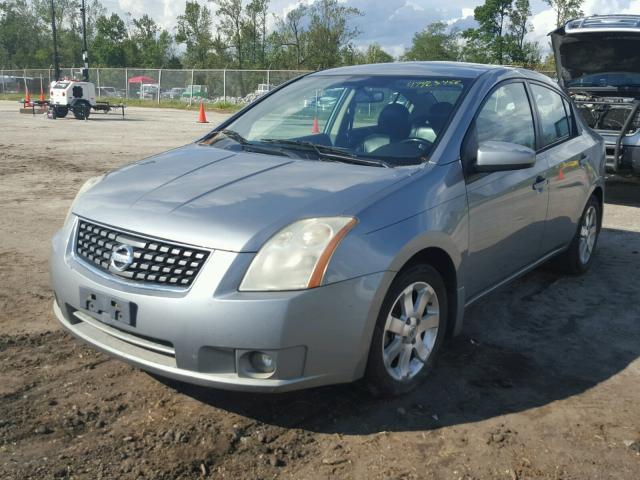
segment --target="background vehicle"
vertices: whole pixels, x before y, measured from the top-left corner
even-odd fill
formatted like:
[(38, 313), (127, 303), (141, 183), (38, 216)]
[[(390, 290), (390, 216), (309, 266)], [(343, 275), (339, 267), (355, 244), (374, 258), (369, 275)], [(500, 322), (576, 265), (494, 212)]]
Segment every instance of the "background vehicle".
[(115, 87), (112, 87), (105, 86), (97, 88), (98, 97), (118, 97), (118, 93)]
[(275, 86), (268, 84), (259, 84), (257, 89), (253, 92), (244, 97), (243, 102), (246, 103), (250, 103), (254, 101), (267, 93), (272, 90)]
[(175, 87), (161, 93), (161, 98), (173, 100), (174, 99), (180, 99), (182, 95), (185, 90), (185, 88), (177, 87)]
[[(65, 118), (69, 112), (73, 113), (76, 119), (83, 120), (88, 119), (92, 110), (107, 113), (114, 109), (121, 109), (123, 118), (125, 105), (121, 104), (112, 104), (106, 101), (98, 101), (96, 98), (96, 86), (91, 82), (78, 81), (74, 79), (66, 79), (51, 83), (50, 90), (50, 108), (56, 118)], [(110, 96), (114, 91), (107, 90)], [(109, 87), (100, 87), (103, 88), (111, 88)]]
[[(57, 317), (69, 331), (110, 354), (158, 374), (208, 386), (240, 390), (277, 391), (352, 381), (364, 376), (374, 393), (389, 395), (407, 392), (428, 376), (446, 337), (460, 332), (465, 307), (553, 257), (567, 273), (585, 273), (593, 261), (602, 219), (604, 158), (603, 141), (576, 114), (568, 97), (546, 76), (520, 69), (441, 62), (346, 67), (308, 75), (262, 97), (195, 143), (87, 181), (73, 204), (66, 223), (53, 239), (50, 269)], [(317, 114), (304, 108), (304, 98), (331, 90), (336, 99), (333, 109)]]
[(73, 80), (64, 80), (52, 83), (50, 93), (50, 105), (54, 112), (56, 117), (64, 118), (70, 110), (77, 119), (88, 119), (92, 107), (97, 107), (95, 85), (90, 82), (85, 82)]
[(605, 16), (594, 16), (573, 20), (551, 33), (556, 62), (559, 83), (571, 96), (589, 126), (595, 129), (606, 140), (607, 172), (620, 175), (640, 177), (640, 15), (609, 15)]
[(205, 100), (208, 96), (208, 87), (205, 85), (187, 85), (183, 92), (182, 91), (181, 98), (184, 100), (194, 99), (195, 100)]
[(158, 84), (141, 84), (139, 94), (140, 99), (152, 99), (157, 98), (158, 94), (159, 86)]

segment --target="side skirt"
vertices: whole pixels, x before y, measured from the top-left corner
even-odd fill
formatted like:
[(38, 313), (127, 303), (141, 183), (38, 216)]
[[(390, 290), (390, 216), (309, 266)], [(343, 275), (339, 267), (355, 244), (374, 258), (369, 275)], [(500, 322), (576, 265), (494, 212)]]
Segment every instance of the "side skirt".
[(565, 246), (550, 252), (533, 263), (525, 267), (506, 278), (495, 285), (489, 288), (468, 300), (464, 305), (465, 308), (471, 305), (483, 297), (489, 294), (519, 277), (536, 268), (550, 259), (568, 248), (569, 247)]

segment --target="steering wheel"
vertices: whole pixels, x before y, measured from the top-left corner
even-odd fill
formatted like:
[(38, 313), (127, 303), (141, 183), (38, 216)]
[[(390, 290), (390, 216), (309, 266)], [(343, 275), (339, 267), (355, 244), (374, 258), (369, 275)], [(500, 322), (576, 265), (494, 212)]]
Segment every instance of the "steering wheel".
[(412, 144), (416, 144), (417, 148), (422, 151), (426, 151), (430, 149), (433, 145), (433, 143), (427, 140), (421, 138), (415, 137), (411, 137), (401, 141), (400, 143)]

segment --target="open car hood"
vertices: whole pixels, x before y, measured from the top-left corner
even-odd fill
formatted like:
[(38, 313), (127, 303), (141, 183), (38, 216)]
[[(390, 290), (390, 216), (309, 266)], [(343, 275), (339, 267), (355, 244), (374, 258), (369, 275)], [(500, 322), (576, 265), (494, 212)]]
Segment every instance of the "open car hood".
[[(587, 91), (592, 87), (609, 87), (608, 80), (609, 74), (616, 77), (616, 86), (624, 88), (636, 88), (640, 93), (640, 87), (632, 85), (638, 83), (637, 75), (625, 75), (625, 73), (635, 73), (640, 74), (640, 28), (635, 29), (625, 28), (618, 29), (600, 28), (568, 29), (564, 26), (550, 33), (555, 57), (557, 75), (560, 86), (565, 89), (571, 86), (569, 82), (588, 75), (603, 74), (597, 81), (598, 85), (575, 85)], [(629, 84), (625, 83), (627, 77)]]

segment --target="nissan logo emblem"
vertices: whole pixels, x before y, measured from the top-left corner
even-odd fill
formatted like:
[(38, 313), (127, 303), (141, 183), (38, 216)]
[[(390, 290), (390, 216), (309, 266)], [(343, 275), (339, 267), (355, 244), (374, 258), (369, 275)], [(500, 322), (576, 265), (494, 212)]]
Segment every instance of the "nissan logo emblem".
[(110, 266), (114, 269), (120, 272), (125, 270), (133, 263), (134, 259), (134, 252), (132, 247), (128, 245), (121, 244), (113, 248), (110, 259)]

